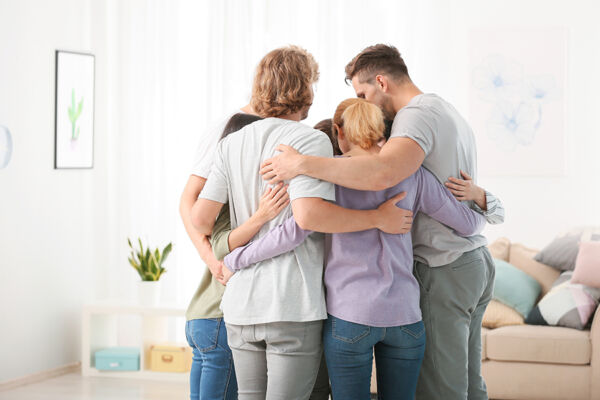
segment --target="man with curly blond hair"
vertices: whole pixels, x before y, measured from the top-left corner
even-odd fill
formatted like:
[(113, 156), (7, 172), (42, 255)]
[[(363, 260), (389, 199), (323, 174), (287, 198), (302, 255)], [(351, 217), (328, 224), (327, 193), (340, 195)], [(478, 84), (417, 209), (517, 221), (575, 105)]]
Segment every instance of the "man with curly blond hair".
[[(327, 317), (322, 279), (324, 246), (322, 233), (313, 233), (294, 249), (236, 272), (228, 281), (221, 305), (227, 329), (229, 345), (232, 349), (240, 399), (309, 399), (321, 361), (323, 320)], [(204, 235), (210, 235), (217, 216), (224, 204), (229, 202), (232, 229), (251, 218), (267, 185), (259, 175), (260, 163), (273, 155), (278, 144), (284, 143), (299, 149), (303, 154), (332, 158), (332, 145), (325, 134), (299, 122), (306, 118), (313, 99), (313, 85), (318, 79), (318, 67), (312, 55), (297, 46), (288, 46), (271, 51), (258, 64), (254, 80), (251, 104), (254, 111), (265, 119), (255, 122), (228, 136), (219, 143), (211, 171), (192, 213), (192, 219), (197, 230)], [(293, 215), (298, 225), (302, 228), (319, 232), (350, 232), (377, 228), (390, 233), (405, 233), (410, 227), (411, 213), (396, 207), (397, 195), (375, 210), (350, 210), (334, 205), (334, 185), (305, 175), (290, 180), (288, 190), (291, 205), (262, 227), (256, 237), (260, 237)]]

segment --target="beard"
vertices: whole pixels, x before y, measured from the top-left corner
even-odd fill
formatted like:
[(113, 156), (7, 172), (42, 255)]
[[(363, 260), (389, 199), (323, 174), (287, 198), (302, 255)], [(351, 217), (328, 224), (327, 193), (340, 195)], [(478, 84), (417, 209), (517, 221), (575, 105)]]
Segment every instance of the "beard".
[(393, 106), (392, 98), (387, 96), (382, 99), (382, 103), (380, 107), (382, 109), (384, 116), (385, 120), (393, 121), (395, 117), (396, 113)]

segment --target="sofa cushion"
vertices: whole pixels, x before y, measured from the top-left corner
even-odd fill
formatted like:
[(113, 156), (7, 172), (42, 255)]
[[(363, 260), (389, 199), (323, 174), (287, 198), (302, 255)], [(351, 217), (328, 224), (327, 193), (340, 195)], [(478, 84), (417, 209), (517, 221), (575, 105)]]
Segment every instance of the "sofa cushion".
[(486, 357), (491, 360), (563, 364), (586, 365), (590, 363), (591, 355), (591, 349), (590, 332), (558, 327), (548, 327), (524, 325), (508, 326), (488, 331), (486, 335)]
[(550, 289), (560, 274), (560, 271), (538, 262), (533, 259), (533, 258), (538, 251), (519, 244), (512, 244), (510, 248), (509, 263), (515, 266), (534, 278), (539, 282), (542, 288), (542, 295), (546, 294)]
[(523, 271), (512, 265), (502, 260), (494, 259), (495, 265), (495, 281), (493, 293), (493, 299), (498, 301), (515, 310), (525, 318), (534, 306), (541, 291), (541, 287), (537, 280)]
[(579, 248), (575, 269), (573, 273), (572, 282), (577, 283), (596, 288), (600, 288), (600, 241), (596, 242), (581, 242)]
[(487, 307), (483, 317), (482, 326), (492, 329), (511, 325), (520, 325), (524, 324), (524, 317), (512, 308), (496, 300), (492, 300)]
[(570, 270), (574, 270), (579, 249), (580, 242), (585, 241), (600, 241), (600, 227), (594, 226), (588, 226), (575, 228), (558, 236), (540, 252), (535, 255), (535, 260), (562, 271)]
[(493, 258), (499, 259), (504, 261), (508, 261), (509, 257), (509, 253), (511, 244), (510, 240), (506, 238), (500, 238), (496, 240), (491, 244), (487, 246)]
[(589, 287), (579, 284), (573, 283), (571, 278), (574, 273), (573, 271), (564, 271), (554, 284), (552, 289), (543, 297), (537, 305), (526, 318), (526, 323), (533, 325), (546, 325), (567, 327), (581, 330), (585, 328), (589, 320), (595, 311), (600, 298), (600, 288), (595, 288)]
[(599, 393), (593, 391), (592, 387), (594, 380), (590, 375), (591, 366), (587, 365), (567, 365), (498, 361), (485, 360), (482, 364), (482, 372), (490, 399), (571, 400), (599, 400), (598, 396), (591, 395), (591, 393)]

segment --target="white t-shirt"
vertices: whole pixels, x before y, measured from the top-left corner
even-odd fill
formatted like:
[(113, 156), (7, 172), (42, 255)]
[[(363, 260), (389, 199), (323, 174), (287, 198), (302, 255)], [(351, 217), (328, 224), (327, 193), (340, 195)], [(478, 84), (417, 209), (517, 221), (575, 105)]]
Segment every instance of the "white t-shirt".
[[(285, 321), (311, 321), (327, 318), (322, 278), (323, 274), (323, 234), (313, 233), (299, 246), (292, 251), (259, 263), (238, 272), (228, 281), (221, 305), (226, 323), (245, 325)], [(276, 154), (275, 148), (280, 144), (290, 145), (303, 154), (332, 158), (332, 144), (325, 134), (301, 123), (277, 118), (268, 118), (253, 123), (230, 135), (219, 143), (208, 179), (199, 197), (223, 203), (229, 202), (232, 229), (236, 228), (249, 218), (258, 208), (260, 198), (268, 184), (259, 175), (260, 163)], [(331, 201), (335, 200), (334, 185), (308, 176), (300, 175), (290, 181), (288, 191), (291, 202), (299, 198), (316, 197)], [(275, 218), (264, 225), (256, 237), (261, 237), (293, 214), (289, 206)]]
[(204, 178), (207, 178), (210, 172), (210, 168), (212, 164), (217, 146), (226, 125), (232, 116), (238, 113), (243, 113), (243, 110), (236, 110), (226, 116), (216, 124), (210, 127), (206, 133), (201, 139), (197, 147), (191, 171), (191, 174)]

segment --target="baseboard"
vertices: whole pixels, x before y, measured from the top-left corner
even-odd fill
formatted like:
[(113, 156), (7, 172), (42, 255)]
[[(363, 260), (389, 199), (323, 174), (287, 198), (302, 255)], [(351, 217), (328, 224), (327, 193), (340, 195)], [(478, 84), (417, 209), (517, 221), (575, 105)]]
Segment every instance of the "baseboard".
[(3, 382), (0, 382), (0, 392), (20, 386), (35, 383), (70, 373), (81, 371), (81, 362), (74, 362), (76, 363), (69, 364), (59, 367), (39, 372)]

